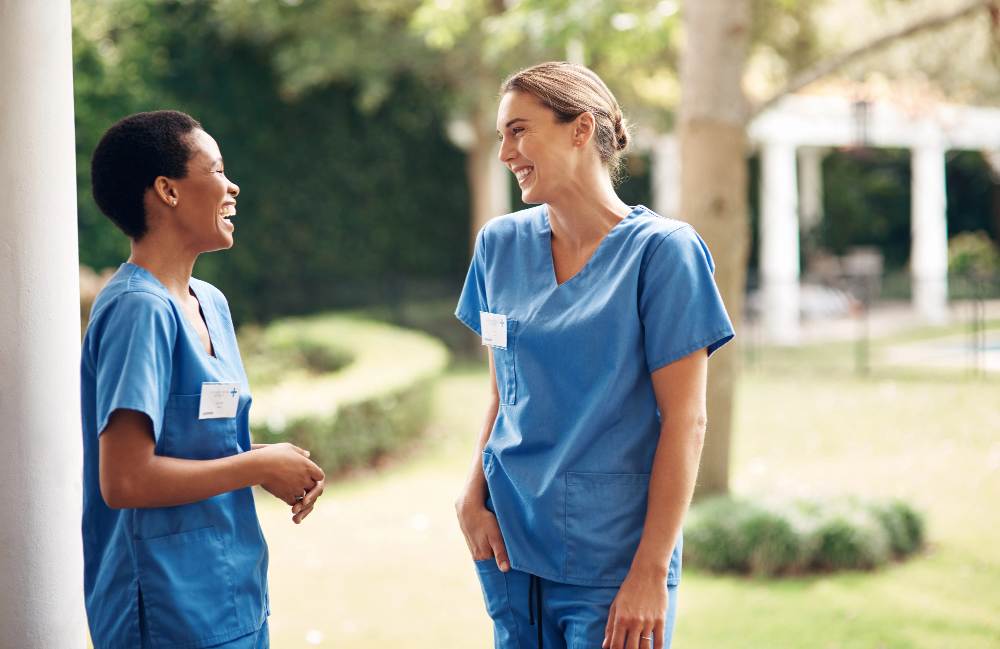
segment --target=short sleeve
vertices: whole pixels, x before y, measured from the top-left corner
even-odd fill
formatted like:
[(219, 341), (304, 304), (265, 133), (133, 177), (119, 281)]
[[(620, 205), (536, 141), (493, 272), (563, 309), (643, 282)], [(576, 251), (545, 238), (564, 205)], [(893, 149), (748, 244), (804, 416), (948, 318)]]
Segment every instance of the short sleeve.
[(103, 432), (112, 413), (118, 409), (131, 409), (147, 414), (152, 422), (155, 439), (159, 439), (172, 378), (172, 359), (177, 333), (177, 322), (173, 311), (163, 299), (150, 293), (130, 292), (117, 297), (101, 311), (96, 340), (92, 341), (95, 353), (94, 362), (96, 385), (97, 433)]
[(644, 329), (646, 358), (650, 373), (705, 347), (711, 354), (733, 338), (733, 328), (713, 277), (714, 265), (707, 246), (690, 226), (684, 226), (665, 236), (649, 254), (640, 280), (639, 295), (639, 314)]
[(486, 266), (485, 253), (485, 227), (477, 236), (473, 257), (466, 280), (456, 311), (456, 317), (478, 334), (482, 336), (480, 312), (489, 312), (486, 290), (486, 281), (485, 270)]

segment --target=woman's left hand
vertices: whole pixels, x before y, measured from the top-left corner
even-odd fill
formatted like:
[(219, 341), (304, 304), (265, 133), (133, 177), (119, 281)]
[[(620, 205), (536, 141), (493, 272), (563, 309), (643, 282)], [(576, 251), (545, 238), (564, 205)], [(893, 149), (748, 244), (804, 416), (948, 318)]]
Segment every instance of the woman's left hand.
[[(611, 605), (602, 649), (651, 649), (663, 649), (663, 640), (669, 601), (666, 569), (661, 567), (647, 569), (634, 564)], [(650, 636), (655, 640), (655, 646), (650, 644)]]
[(323, 493), (325, 480), (319, 480), (312, 489), (307, 492), (301, 501), (297, 503), (292, 507), (293, 521), (295, 524), (299, 524), (311, 513), (315, 506), (316, 500)]
[[(313, 511), (317, 498), (323, 493), (325, 480), (319, 480), (309, 491), (305, 493), (301, 501), (294, 504), (291, 508), (294, 523), (299, 524)], [(252, 444), (252, 450), (256, 450), (266, 448), (270, 444)], [(265, 484), (260, 486), (280, 499), (281, 498), (269, 490)], [(301, 451), (306, 458), (310, 455), (307, 451)]]

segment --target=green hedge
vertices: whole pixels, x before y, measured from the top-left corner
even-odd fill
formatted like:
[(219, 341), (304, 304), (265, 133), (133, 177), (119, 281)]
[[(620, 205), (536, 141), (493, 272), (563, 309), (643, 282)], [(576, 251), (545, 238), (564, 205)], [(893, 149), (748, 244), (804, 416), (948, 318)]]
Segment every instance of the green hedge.
[(917, 552), (924, 544), (924, 519), (920, 513), (904, 501), (864, 501), (848, 498), (830, 501), (764, 502), (723, 497), (706, 500), (692, 507), (684, 528), (684, 561), (715, 572), (734, 572), (773, 576), (783, 574), (798, 574), (811, 571), (868, 570)]
[(431, 384), (449, 362), (445, 345), (425, 334), (345, 315), (324, 315), (307, 318), (281, 320), (265, 328), (243, 327), (239, 334), (241, 349), (253, 391), (250, 426), (254, 441), (261, 443), (291, 442), (311, 452), (311, 457), (331, 476), (351, 467), (369, 465), (382, 455), (394, 452), (420, 436), (429, 418)]

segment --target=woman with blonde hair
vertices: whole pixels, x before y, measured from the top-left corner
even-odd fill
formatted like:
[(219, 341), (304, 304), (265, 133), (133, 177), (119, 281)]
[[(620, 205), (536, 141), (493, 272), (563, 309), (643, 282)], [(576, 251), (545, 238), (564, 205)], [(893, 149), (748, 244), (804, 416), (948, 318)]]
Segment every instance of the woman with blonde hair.
[(502, 84), (497, 127), (501, 141), (500, 160), (515, 174), (524, 201), (537, 207), (491, 220), (478, 234), (472, 262), (456, 315), (488, 344), (492, 388), (468, 480), (456, 504), (459, 521), (476, 565), (488, 611), (494, 622), (496, 647), (660, 649), (671, 644), (681, 566), (681, 526), (693, 492), (706, 424), (705, 395), (708, 356), (733, 337), (733, 330), (713, 278), (713, 263), (707, 247), (688, 224), (660, 217), (643, 206), (629, 207), (616, 196), (613, 183), (629, 140), (626, 121), (613, 94), (595, 73), (580, 65), (552, 61), (515, 73)]

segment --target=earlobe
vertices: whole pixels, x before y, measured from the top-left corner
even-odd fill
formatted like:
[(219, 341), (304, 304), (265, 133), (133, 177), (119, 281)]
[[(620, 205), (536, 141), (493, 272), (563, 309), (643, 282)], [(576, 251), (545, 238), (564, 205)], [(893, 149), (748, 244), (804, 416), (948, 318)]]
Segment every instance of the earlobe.
[(175, 207), (178, 202), (178, 197), (175, 188), (171, 186), (170, 181), (166, 178), (161, 176), (156, 178), (153, 185), (153, 189), (159, 198), (164, 202)]

